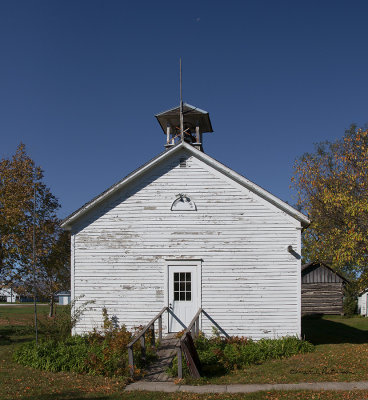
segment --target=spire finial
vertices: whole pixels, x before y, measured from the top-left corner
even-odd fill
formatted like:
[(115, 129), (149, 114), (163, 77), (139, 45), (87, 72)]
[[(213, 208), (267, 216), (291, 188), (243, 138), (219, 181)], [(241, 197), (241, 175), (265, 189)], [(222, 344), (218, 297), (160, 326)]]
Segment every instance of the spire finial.
[(184, 142), (184, 132), (183, 115), (183, 109), (182, 90), (182, 61), (180, 57), (180, 60), (180, 100), (180, 131), (181, 141)]

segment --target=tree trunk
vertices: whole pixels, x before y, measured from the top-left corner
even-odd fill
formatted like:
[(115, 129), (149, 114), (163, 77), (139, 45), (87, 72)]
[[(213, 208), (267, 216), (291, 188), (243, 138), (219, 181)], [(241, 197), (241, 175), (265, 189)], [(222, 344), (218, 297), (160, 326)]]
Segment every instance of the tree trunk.
[(52, 295), (50, 301), (49, 306), (50, 304), (49, 317), (53, 317), (54, 315), (54, 295)]

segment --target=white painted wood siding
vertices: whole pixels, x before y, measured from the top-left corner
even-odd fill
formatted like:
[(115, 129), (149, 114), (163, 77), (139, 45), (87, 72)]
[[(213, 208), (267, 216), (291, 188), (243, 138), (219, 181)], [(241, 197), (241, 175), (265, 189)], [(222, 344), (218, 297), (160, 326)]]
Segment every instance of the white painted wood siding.
[[(287, 246), (292, 245), (300, 254), (300, 223), (279, 209), (259, 197), (205, 163), (192, 156), (187, 159), (187, 168), (180, 168), (179, 161), (186, 153), (184, 149), (155, 168), (85, 217), (73, 228), (72, 251), (72, 296), (77, 299), (83, 295), (83, 299), (77, 301), (77, 306), (83, 301), (94, 300), (93, 304), (77, 325), (75, 332), (82, 333), (102, 324), (101, 307), (106, 306), (110, 315), (117, 315), (119, 322), (131, 327), (147, 323), (167, 302), (165, 291), (165, 277), (166, 259), (171, 258), (181, 259), (202, 258), (202, 306), (213, 319), (230, 335), (244, 335), (255, 339), (288, 335), (300, 335), (300, 261), (287, 251)], [(170, 208), (178, 193), (185, 193), (196, 203), (197, 211), (172, 212)], [(211, 325), (203, 318), (202, 329), (207, 333), (211, 333)]]
[(366, 292), (364, 293), (358, 297), (358, 313), (363, 316), (368, 316), (368, 292)]

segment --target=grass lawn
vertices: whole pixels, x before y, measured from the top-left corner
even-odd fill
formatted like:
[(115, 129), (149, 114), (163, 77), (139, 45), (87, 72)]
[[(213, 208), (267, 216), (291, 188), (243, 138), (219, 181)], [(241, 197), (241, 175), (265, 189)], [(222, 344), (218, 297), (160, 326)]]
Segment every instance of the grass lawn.
[[(314, 399), (361, 400), (368, 397), (368, 391), (342, 392), (263, 392), (245, 395), (207, 394), (202, 395), (181, 393), (172, 394), (139, 392), (129, 393), (123, 392), (126, 382), (122, 380), (86, 375), (79, 375), (71, 373), (52, 373), (21, 366), (12, 361), (12, 351), (21, 343), (32, 339), (32, 330), (27, 328), (33, 319), (33, 308), (27, 305), (0, 306), (0, 400), (22, 399), (27, 400), (105, 399), (142, 400), (189, 400), (220, 399), (269, 400)], [(368, 319), (355, 318), (345, 319), (338, 317), (330, 317), (317, 320), (311, 319), (304, 323), (305, 334), (318, 345), (315, 353), (294, 357), (288, 360), (268, 362), (262, 365), (251, 367), (245, 371), (238, 371), (227, 376), (206, 378), (213, 383), (285, 382), (308, 381), (359, 380), (368, 378), (368, 373), (364, 372), (368, 359), (368, 345), (364, 343), (368, 335)], [(48, 306), (38, 306), (41, 318), (48, 313)]]
[(200, 384), (209, 383), (221, 384), (230, 383), (289, 383), (323, 381), (351, 381), (368, 380), (368, 318), (355, 317), (349, 318), (338, 316), (325, 316), (321, 318), (304, 318), (302, 322), (303, 336), (316, 346), (315, 352), (293, 356), (287, 359), (269, 361), (259, 365), (250, 366), (245, 369), (235, 371), (223, 376), (206, 376), (195, 382), (187, 379), (188, 383)]

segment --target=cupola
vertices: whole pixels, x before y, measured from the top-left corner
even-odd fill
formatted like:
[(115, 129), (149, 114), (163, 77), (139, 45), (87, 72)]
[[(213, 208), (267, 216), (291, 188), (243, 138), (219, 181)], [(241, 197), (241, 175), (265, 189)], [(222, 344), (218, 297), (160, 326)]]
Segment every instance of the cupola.
[(156, 115), (156, 117), (166, 137), (166, 142), (165, 147), (169, 148), (173, 146), (177, 143), (183, 140), (200, 150), (203, 151), (203, 138), (202, 134), (208, 132), (213, 132), (211, 123), (209, 113), (205, 111), (186, 103), (182, 103), (182, 130), (181, 127), (181, 107), (179, 106)]

